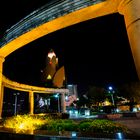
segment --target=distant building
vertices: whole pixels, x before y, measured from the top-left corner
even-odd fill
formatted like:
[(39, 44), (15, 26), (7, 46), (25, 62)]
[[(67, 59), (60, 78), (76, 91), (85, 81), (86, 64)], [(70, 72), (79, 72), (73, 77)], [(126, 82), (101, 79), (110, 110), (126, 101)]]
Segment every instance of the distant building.
[(46, 63), (45, 67), (42, 72), (42, 82), (46, 84), (50, 82), (51, 84), (52, 80), (52, 79), (57, 69), (58, 61), (58, 57), (57, 59), (56, 55), (52, 49), (48, 52), (46, 59)]
[(58, 66), (58, 58), (57, 58), (55, 53), (52, 48), (48, 53), (46, 60), (46, 65), (43, 71), (42, 72), (42, 81), (46, 87), (56, 87), (60, 88), (64, 86), (65, 76), (65, 72), (64, 67), (63, 65), (60, 69)]
[(73, 104), (75, 100), (76, 102), (78, 99), (77, 85), (67, 85), (67, 89), (69, 90), (69, 93), (66, 97), (66, 106), (70, 106), (71, 104), (75, 105)]

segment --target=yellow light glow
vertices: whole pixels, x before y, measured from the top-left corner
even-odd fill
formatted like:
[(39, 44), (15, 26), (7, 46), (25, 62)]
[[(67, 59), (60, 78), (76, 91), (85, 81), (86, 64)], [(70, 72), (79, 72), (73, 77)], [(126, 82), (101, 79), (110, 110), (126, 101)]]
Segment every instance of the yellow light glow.
[(48, 79), (52, 79), (51, 75), (48, 75), (47, 79), (50, 80)]
[(23, 122), (21, 125), (20, 123), (19, 129), (24, 129), (24, 125), (25, 126)]
[(40, 118), (34, 117), (28, 115), (24, 115), (22, 116), (18, 115), (16, 116), (15, 116), (11, 118), (6, 120), (4, 124), (5, 129), (6, 128), (10, 128), (14, 129), (16, 133), (21, 132), (23, 132), (29, 130), (33, 130), (37, 129), (37, 127), (45, 123), (46, 122), (48, 121), (46, 119), (44, 120)]
[(104, 104), (106, 106), (108, 106), (112, 104), (108, 101), (105, 101)]
[(54, 56), (56, 56), (54, 52), (50, 52), (49, 51), (48, 56), (51, 60)]

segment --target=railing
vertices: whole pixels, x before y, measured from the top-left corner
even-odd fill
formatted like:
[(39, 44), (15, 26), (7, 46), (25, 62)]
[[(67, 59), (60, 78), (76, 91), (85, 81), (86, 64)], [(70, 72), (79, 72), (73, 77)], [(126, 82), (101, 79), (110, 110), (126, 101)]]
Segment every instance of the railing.
[(50, 2), (45, 5), (42, 7), (34, 11), (30, 14), (11, 27), (10, 29), (6, 30), (5, 34), (1, 40), (0, 41), (0, 45), (1, 47), (11, 41), (25, 33), (42, 24), (50, 21), (57, 18), (70, 13), (81, 9), (104, 1), (106, 0), (56, 0), (51, 2)]

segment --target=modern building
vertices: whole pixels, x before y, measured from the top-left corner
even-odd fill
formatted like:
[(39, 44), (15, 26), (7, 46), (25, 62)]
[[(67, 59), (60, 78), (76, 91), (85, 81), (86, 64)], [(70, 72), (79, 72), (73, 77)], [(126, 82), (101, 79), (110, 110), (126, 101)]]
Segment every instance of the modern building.
[(63, 66), (59, 68), (58, 63), (58, 59), (54, 51), (52, 50), (54, 49), (50, 49), (50, 50), (47, 55), (46, 61), (46, 65), (42, 72), (42, 81), (46, 87), (53, 87), (60, 88), (64, 87), (65, 75), (65, 73), (64, 66)]
[(45, 67), (42, 72), (42, 82), (46, 85), (50, 84), (48, 85), (51, 86), (52, 84), (52, 80), (54, 76), (54, 75), (56, 72), (58, 64), (58, 58), (57, 58), (55, 53), (54, 52), (52, 48), (48, 53), (46, 59), (46, 63)]
[(72, 85), (67, 85), (67, 90), (68, 88), (69, 92), (66, 97), (66, 106), (69, 106), (73, 104), (74, 106), (74, 101), (77, 101), (78, 100), (78, 96), (77, 85), (76, 85), (70, 84)]

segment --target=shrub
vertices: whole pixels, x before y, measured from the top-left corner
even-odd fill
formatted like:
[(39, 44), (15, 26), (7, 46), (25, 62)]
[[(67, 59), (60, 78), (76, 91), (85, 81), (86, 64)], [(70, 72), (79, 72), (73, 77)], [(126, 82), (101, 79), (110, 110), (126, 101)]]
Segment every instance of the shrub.
[(128, 129), (122, 125), (118, 123), (114, 122), (110, 120), (100, 119), (96, 119), (94, 120), (88, 119), (80, 121), (76, 121), (68, 119), (53, 119), (49, 117), (45, 116), (34, 116), (26, 115), (20, 116), (22, 115), (18, 115), (7, 119), (6, 118), (3, 125), (7, 128), (12, 128), (17, 130), (15, 131), (24, 130), (36, 130), (36, 129), (52, 131), (73, 131), (95, 133), (107, 133), (107, 134), (111, 133), (122, 132), (127, 133), (128, 131)]
[(59, 120), (54, 120), (49, 123), (50, 124), (45, 124), (39, 129), (43, 129), (55, 131), (76, 131), (77, 129), (77, 123), (73, 122), (75, 121), (70, 120), (66, 120), (58, 119)]
[(89, 131), (87, 132), (100, 133), (112, 133), (121, 132), (125, 132), (125, 134), (128, 130), (127, 128), (122, 125), (118, 123), (112, 122), (114, 121), (106, 120), (99, 120), (98, 119), (91, 121), (92, 120), (84, 121), (80, 122), (78, 129), (80, 131), (85, 132)]
[(13, 128), (16, 132), (24, 130), (34, 130), (41, 126), (42, 125), (49, 120), (45, 119), (45, 120), (43, 119), (35, 116), (25, 115), (18, 115), (16, 116), (15, 116), (8, 118), (4, 120), (3, 126), (7, 128)]
[(69, 114), (67, 113), (62, 113), (62, 114), (61, 118), (64, 119), (68, 119), (69, 118)]

